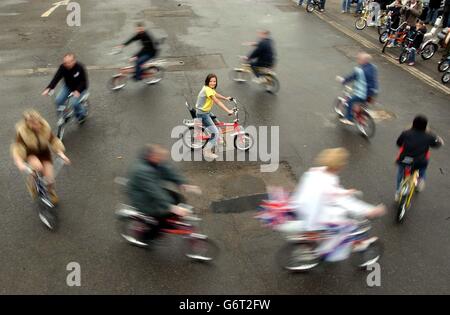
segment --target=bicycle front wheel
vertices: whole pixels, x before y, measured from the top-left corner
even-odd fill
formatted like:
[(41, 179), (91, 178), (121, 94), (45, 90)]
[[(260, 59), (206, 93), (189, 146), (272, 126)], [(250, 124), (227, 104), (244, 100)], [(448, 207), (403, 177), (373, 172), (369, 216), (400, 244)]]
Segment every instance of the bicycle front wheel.
[(240, 83), (247, 82), (250, 78), (250, 73), (247, 71), (243, 69), (239, 68), (235, 68), (230, 71), (230, 79), (236, 82)]
[(144, 73), (145, 77), (146, 77), (144, 82), (148, 85), (156, 84), (162, 80), (164, 76), (164, 69), (156, 66), (151, 66), (153, 67), (149, 67)]
[(315, 253), (315, 249), (314, 244), (306, 243), (292, 243), (288, 242), (282, 247), (277, 254), (277, 261), (278, 265), (284, 269), (288, 270), (292, 272), (304, 272), (312, 269), (317, 266), (320, 262), (320, 257)]
[(315, 8), (313, 3), (308, 3), (306, 7), (306, 11), (309, 13), (312, 13), (313, 12)]
[(111, 90), (116, 91), (122, 89), (126, 85), (128, 78), (128, 76), (121, 74), (115, 74), (108, 82), (108, 86)]
[(399, 58), (399, 63), (402, 64), (406, 62), (408, 58), (408, 52), (407, 50), (403, 50), (400, 55)]
[(234, 137), (234, 147), (242, 151), (248, 151), (253, 145), (254, 140), (253, 139), (248, 133), (243, 133), (245, 134), (239, 134)]
[(362, 17), (358, 18), (355, 22), (355, 28), (358, 30), (363, 30), (367, 25), (367, 24), (366, 20)]
[(337, 114), (339, 118), (343, 118), (345, 116), (345, 112), (346, 108), (344, 100), (341, 98), (337, 98), (337, 99), (334, 106), (333, 107), (334, 110)]
[(389, 35), (388, 31), (386, 31), (382, 32), (379, 36), (379, 42), (383, 44), (388, 40), (389, 36)]
[(445, 73), (444, 74), (441, 79), (442, 83), (447, 84), (450, 80), (450, 71), (448, 71)]
[(444, 62), (439, 63), (438, 67), (438, 71), (441, 72), (445, 72), (450, 69), (450, 60), (446, 59), (448, 60), (442, 61)]

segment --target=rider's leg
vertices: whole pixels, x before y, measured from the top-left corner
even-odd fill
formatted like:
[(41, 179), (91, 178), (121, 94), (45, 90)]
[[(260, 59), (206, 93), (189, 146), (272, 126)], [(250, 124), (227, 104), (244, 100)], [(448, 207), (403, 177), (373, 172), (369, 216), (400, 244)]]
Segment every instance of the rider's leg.
[(409, 65), (414, 65), (415, 63), (416, 52), (416, 48), (412, 47), (409, 53), (409, 56), (408, 61)]
[(260, 65), (256, 62), (251, 62), (250, 65), (251, 68), (255, 76), (255, 77), (259, 78), (259, 76), (260, 76), (258, 71), (257, 70), (257, 69)]
[[(32, 169), (38, 171), (38, 172), (42, 172), (43, 168), (43, 166), (39, 159), (35, 156), (34, 155), (30, 155), (27, 159), (27, 163), (31, 166)], [(36, 188), (35, 187), (33, 175), (29, 175), (26, 180), (26, 185), (29, 192), (32, 198), (35, 198), (37, 194)]]
[(47, 183), (47, 187), (49, 195), (53, 204), (56, 205), (58, 202), (58, 198), (56, 194), (55, 187), (55, 182), (53, 165), (51, 161), (43, 161), (43, 174), (46, 179)]
[(203, 127), (208, 130), (211, 135), (211, 137), (209, 141), (208, 142), (209, 149), (211, 149), (215, 150), (215, 149), (217, 142), (218, 137), (220, 133), (218, 129), (215, 125), (209, 113), (202, 113), (197, 115), (202, 121)]
[(87, 89), (80, 94), (80, 97), (75, 97), (73, 96), (70, 101), (72, 106), (73, 106), (74, 111), (77, 118), (80, 122), (86, 115), (86, 109), (82, 106), (80, 102), (81, 100), (88, 92)]
[(398, 192), (400, 188), (401, 183), (403, 179), (405, 168), (403, 165), (399, 164), (398, 165), (397, 173), (396, 188), (396, 192)]
[(346, 116), (345, 118), (351, 121), (353, 120), (353, 107), (355, 103), (363, 103), (366, 101), (360, 97), (353, 95), (347, 102), (347, 109)]
[(142, 75), (143, 71), (142, 67), (147, 61), (151, 59), (151, 56), (147, 54), (145, 54), (143, 55), (138, 57), (137, 61), (136, 59), (135, 77), (137, 80), (141, 80)]
[(422, 165), (424, 166), (419, 167), (419, 179), (417, 187), (418, 191), (423, 191), (423, 190), (425, 187), (426, 172), (428, 164)]
[(68, 97), (71, 92), (67, 86), (65, 85), (63, 85), (61, 89), (58, 93), (55, 99), (55, 101), (57, 108), (57, 110), (59, 106), (63, 106), (65, 103)]
[(320, 7), (320, 8), (322, 11), (326, 9), (325, 8), (326, 0), (321, 0)]

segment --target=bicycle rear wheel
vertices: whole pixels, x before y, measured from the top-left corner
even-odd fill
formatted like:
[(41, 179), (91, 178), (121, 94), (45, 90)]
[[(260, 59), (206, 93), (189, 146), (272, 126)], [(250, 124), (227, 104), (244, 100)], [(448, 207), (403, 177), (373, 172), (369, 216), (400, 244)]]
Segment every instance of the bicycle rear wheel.
[[(183, 142), (186, 146), (192, 150), (200, 149), (205, 147), (208, 141), (208, 139), (203, 139), (199, 140), (195, 139), (194, 131), (195, 133), (194, 127), (190, 127), (183, 133), (182, 138)], [(202, 126), (202, 137), (204, 134), (205, 130)]]
[(370, 138), (374, 136), (375, 132), (375, 123), (373, 119), (367, 110), (363, 108), (361, 108), (361, 110), (360, 117), (357, 117), (356, 121), (356, 125), (358, 129), (365, 138)]
[(275, 76), (271, 74), (267, 74), (265, 75), (264, 75), (266, 82), (264, 84), (266, 88), (266, 91), (270, 93), (275, 94), (279, 91), (280, 87), (280, 85), (279, 81), (276, 76)]
[(315, 248), (314, 244), (310, 243), (293, 243), (289, 242), (282, 247), (277, 254), (277, 264), (284, 269), (294, 272), (304, 272), (312, 269), (317, 266), (320, 262), (320, 258), (315, 252)]
[(220, 251), (216, 243), (209, 239), (207, 236), (194, 233), (185, 238), (185, 255), (189, 258), (197, 261), (208, 262), (217, 259)]
[(164, 69), (161, 68), (156, 66), (152, 66), (145, 70), (144, 74), (146, 77), (144, 82), (149, 85), (155, 84), (159, 82), (163, 79), (164, 75)]
[(351, 262), (355, 267), (363, 269), (377, 262), (381, 257), (383, 251), (383, 247), (380, 241), (376, 240), (377, 241), (372, 242), (367, 248), (361, 251), (354, 253), (351, 257)]
[(445, 73), (444, 74), (441, 79), (442, 83), (447, 84), (450, 80), (450, 72), (449, 70)]
[(448, 60), (443, 61), (440, 63), (439, 63), (438, 67), (438, 71), (441, 72), (446, 72), (449, 68), (450, 70), (450, 60), (446, 59)]
[(315, 7), (313, 3), (308, 3), (306, 7), (306, 11), (309, 13), (312, 13), (314, 11)]

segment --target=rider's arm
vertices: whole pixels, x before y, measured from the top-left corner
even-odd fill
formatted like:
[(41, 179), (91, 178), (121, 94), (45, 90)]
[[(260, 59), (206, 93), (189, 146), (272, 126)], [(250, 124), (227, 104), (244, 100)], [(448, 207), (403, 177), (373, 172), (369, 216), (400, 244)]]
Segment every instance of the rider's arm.
[(63, 75), (63, 66), (61, 65), (58, 69), (50, 83), (47, 87), (47, 89), (53, 90), (61, 79), (62, 79)]
[(161, 164), (160, 163), (159, 168), (162, 174), (162, 177), (166, 180), (174, 183), (180, 186), (181, 185), (186, 184), (186, 179), (181, 174), (181, 173), (176, 170), (172, 165), (168, 164)]
[(216, 94), (215, 94), (217, 98), (224, 100), (228, 100), (226, 101), (230, 100), (231, 97), (226, 97), (216, 92)]
[(259, 56), (260, 56), (262, 49), (262, 44), (263, 43), (259, 42), (256, 47), (252, 52), (247, 58), (250, 60), (258, 57)]
[(356, 71), (353, 71), (351, 74), (345, 77), (344, 78), (343, 82), (341, 83), (345, 85), (346, 83), (351, 82), (355, 80), (356, 80), (357, 76)]
[(216, 96), (212, 96), (212, 98), (214, 102), (215, 103), (219, 106), (226, 112), (229, 114), (232, 114), (233, 112), (233, 111), (227, 108)]
[(437, 148), (438, 148), (443, 145), (443, 141), (440, 137), (433, 134), (430, 134), (430, 147)]
[(124, 46), (126, 46), (135, 41), (140, 39), (140, 34), (136, 34), (127, 41), (122, 44)]
[(79, 83), (78, 83), (76, 91), (77, 91), (80, 93), (87, 89), (88, 87), (88, 82), (87, 73), (85, 69), (81, 64), (80, 66), (79, 75), (78, 79)]
[(19, 134), (17, 134), (15, 142), (11, 145), (11, 154), (13, 158), (14, 162), (14, 163), (20, 171), (23, 171), (26, 167), (25, 163), (26, 153), (26, 148)]
[(398, 138), (396, 142), (397, 146), (399, 147), (403, 146), (404, 142), (405, 134), (405, 132), (402, 132), (400, 136)]

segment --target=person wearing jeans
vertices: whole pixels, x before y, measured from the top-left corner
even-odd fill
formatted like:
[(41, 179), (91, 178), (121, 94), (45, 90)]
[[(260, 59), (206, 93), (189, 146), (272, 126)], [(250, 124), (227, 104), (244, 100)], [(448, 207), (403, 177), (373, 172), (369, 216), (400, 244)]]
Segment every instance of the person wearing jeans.
[[(78, 97), (74, 96), (71, 97), (69, 101), (73, 108), (76, 116), (78, 120), (86, 116), (86, 109), (82, 106), (80, 101), (88, 92), (89, 91), (85, 90)], [(61, 110), (59, 108), (64, 105), (69, 95), (69, 94), (73, 92), (65, 85), (63, 85), (63, 86), (57, 95), (55, 101), (57, 108), (57, 110)]]
[(223, 96), (216, 91), (217, 85), (217, 76), (214, 74), (208, 74), (205, 80), (205, 83), (198, 95), (196, 105), (196, 113), (197, 119), (201, 119), (202, 124), (211, 134), (211, 138), (207, 145), (204, 149), (204, 156), (211, 159), (215, 159), (219, 157), (214, 153), (218, 138), (219, 138), (220, 134), (218, 129), (215, 125), (211, 117), (211, 111), (215, 103), (219, 106), (230, 115), (233, 114), (233, 111), (227, 108), (220, 100), (230, 100), (233, 98)]
[(396, 162), (398, 166), (396, 189), (395, 200), (398, 201), (400, 185), (403, 178), (405, 164), (412, 165), (414, 169), (419, 169), (419, 181), (417, 185), (418, 192), (424, 190), (425, 182), (426, 168), (427, 168), (430, 156), (429, 148), (437, 148), (444, 144), (443, 140), (439, 136), (427, 131), (428, 120), (424, 115), (419, 115), (414, 118), (411, 128), (402, 132), (396, 142), (397, 145), (400, 149)]
[(350, 12), (351, 0), (343, 0), (341, 5), (342, 11), (340, 12), (344, 13), (348, 13)]
[(415, 62), (415, 59), (417, 50), (419, 50), (424, 38), (425, 34), (427, 33), (427, 29), (424, 22), (423, 21), (419, 21), (414, 28), (411, 29), (410, 34), (414, 39), (413, 40), (412, 47), (409, 53), (408, 64), (410, 66), (414, 66)]
[(54, 90), (56, 86), (61, 79), (64, 79), (64, 85), (56, 98), (56, 104), (58, 108), (63, 105), (72, 92), (72, 97), (71, 101), (78, 121), (81, 125), (85, 121), (87, 113), (80, 103), (81, 98), (88, 92), (88, 80), (87, 73), (83, 65), (77, 61), (73, 53), (68, 53), (63, 57), (63, 62), (58, 69), (51, 82), (43, 92), (42, 95), (49, 95), (50, 91)]

